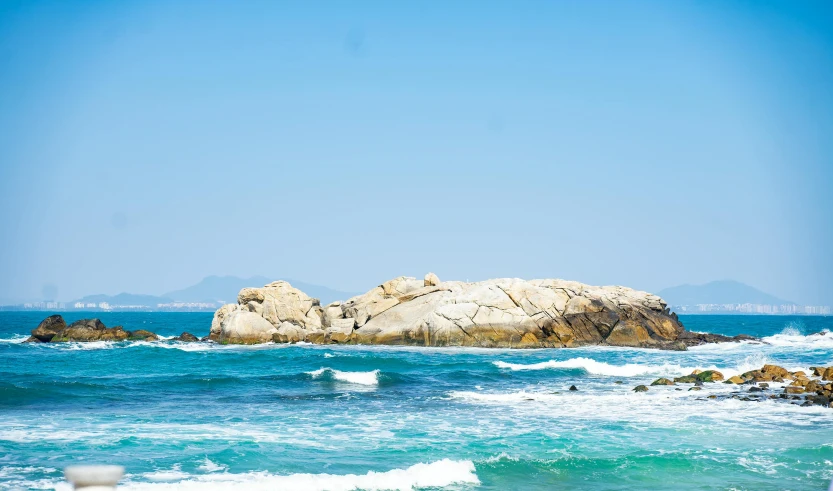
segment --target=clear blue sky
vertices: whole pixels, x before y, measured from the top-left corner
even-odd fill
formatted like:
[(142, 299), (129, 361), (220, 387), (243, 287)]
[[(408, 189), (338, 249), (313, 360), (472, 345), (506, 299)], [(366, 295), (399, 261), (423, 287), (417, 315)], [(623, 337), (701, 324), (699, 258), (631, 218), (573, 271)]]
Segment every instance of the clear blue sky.
[(833, 303), (833, 1), (304, 2), (37, 1), (0, 2), (0, 299), (39, 299), (45, 285), (54, 285), (64, 301), (92, 293), (160, 293), (192, 284), (209, 274), (285, 276), (344, 290), (363, 291), (391, 277), (436, 272), (442, 279), (482, 279), (501, 276), (567, 278), (595, 284), (622, 284), (651, 291), (679, 284), (733, 278), (798, 303)]

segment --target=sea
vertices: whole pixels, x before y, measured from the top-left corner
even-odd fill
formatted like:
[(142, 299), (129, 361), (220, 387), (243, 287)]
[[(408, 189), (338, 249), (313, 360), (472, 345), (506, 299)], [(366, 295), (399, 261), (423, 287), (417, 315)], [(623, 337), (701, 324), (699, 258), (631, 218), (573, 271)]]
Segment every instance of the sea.
[[(525, 350), (316, 345), (231, 346), (210, 343), (150, 342), (27, 344), (21, 343), (49, 312), (0, 312), (0, 489), (71, 489), (63, 478), (63, 467), (75, 464), (119, 464), (127, 470), (119, 490), (625, 490), (648, 489), (699, 490), (827, 490), (833, 477), (833, 408), (803, 407), (783, 400), (745, 401), (723, 397), (740, 387), (721, 383), (707, 384), (699, 391), (688, 391), (688, 386), (653, 386), (645, 393), (633, 393), (634, 386), (703, 369), (717, 369), (728, 377), (772, 362), (791, 370), (833, 364), (833, 317), (787, 316), (681, 316), (689, 330), (732, 335), (742, 333), (762, 337), (766, 344), (745, 342), (701, 346), (682, 352), (603, 347)], [(112, 313), (97, 314), (106, 325), (150, 330), (168, 338), (186, 331), (202, 337), (208, 333), (212, 313)], [(86, 314), (65, 313), (68, 323)]]

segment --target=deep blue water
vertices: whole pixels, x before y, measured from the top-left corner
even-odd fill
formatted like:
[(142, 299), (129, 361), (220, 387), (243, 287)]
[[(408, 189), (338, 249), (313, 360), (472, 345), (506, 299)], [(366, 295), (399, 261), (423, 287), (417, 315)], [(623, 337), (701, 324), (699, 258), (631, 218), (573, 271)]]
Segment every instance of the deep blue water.
[[(717, 368), (728, 376), (772, 362), (793, 369), (833, 364), (833, 335), (806, 336), (833, 327), (832, 317), (732, 316), (683, 316), (682, 321), (691, 330), (731, 334), (745, 333), (764, 337), (769, 344), (723, 344), (678, 352), (617, 348), (588, 348), (557, 350), (508, 350), (334, 346), (227, 346), (170, 342), (80, 343), (41, 345), (20, 343), (46, 313), (0, 312), (0, 489), (62, 489), (61, 468), (74, 463), (114, 463), (127, 467), (126, 489), (533, 489), (824, 490), (833, 477), (833, 410), (772, 401), (752, 402), (708, 397), (737, 389), (726, 384), (709, 384), (700, 392), (653, 386), (646, 394), (630, 390), (661, 376), (679, 376), (697, 368)], [(99, 315), (105, 324), (147, 329), (168, 337), (187, 331), (201, 337), (207, 333), (212, 313), (110, 313)], [(82, 316), (67, 313), (67, 322)]]

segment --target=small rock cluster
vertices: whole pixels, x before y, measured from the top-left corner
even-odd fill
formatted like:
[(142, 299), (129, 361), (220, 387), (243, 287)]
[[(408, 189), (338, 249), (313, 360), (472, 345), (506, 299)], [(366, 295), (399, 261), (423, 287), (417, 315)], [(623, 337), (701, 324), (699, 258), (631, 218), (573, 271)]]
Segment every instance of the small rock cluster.
[[(749, 401), (760, 401), (764, 399), (773, 399), (784, 400), (804, 406), (818, 405), (833, 408), (833, 367), (810, 367), (813, 374), (809, 375), (803, 371), (791, 372), (780, 366), (767, 364), (761, 368), (730, 377), (724, 381), (723, 374), (715, 370), (695, 371), (688, 375), (677, 377), (672, 380), (667, 378), (659, 378), (652, 382), (650, 386), (667, 386), (681, 384), (694, 384), (687, 390), (700, 390), (704, 383), (722, 381), (726, 384), (732, 384), (750, 387), (744, 392), (736, 392), (720, 398), (728, 397)], [(650, 389), (644, 385), (638, 385), (632, 390), (636, 392), (646, 392)], [(770, 384), (785, 384), (779, 394), (776, 387), (771, 387)], [(710, 395), (709, 398), (716, 399), (718, 395)]]
[[(130, 331), (118, 326), (107, 328), (100, 319), (82, 319), (67, 325), (61, 315), (52, 315), (43, 320), (35, 329), (31, 331), (31, 336), (24, 342), (31, 343), (85, 342), (98, 341), (156, 341), (160, 340), (159, 336), (152, 332), (142, 329)], [(197, 337), (185, 332), (174, 340), (189, 342), (200, 341)]]

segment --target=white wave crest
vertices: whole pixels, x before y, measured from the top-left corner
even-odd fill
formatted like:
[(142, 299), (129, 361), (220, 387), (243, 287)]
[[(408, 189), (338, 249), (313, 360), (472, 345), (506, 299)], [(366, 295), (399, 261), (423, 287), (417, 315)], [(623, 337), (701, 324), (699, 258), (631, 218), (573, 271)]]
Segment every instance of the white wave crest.
[(208, 472), (215, 472), (228, 469), (226, 465), (218, 464), (212, 461), (207, 457), (206, 457), (203, 464), (199, 466), (199, 469)]
[[(561, 368), (574, 369), (582, 369), (590, 374), (595, 375), (626, 378), (631, 377), (658, 376), (673, 377), (691, 374), (695, 369), (704, 370), (719, 370), (726, 378), (753, 370), (759, 370), (763, 365), (772, 363), (766, 356), (760, 353), (756, 353), (746, 357), (733, 366), (700, 365), (684, 366), (676, 364), (634, 364), (614, 365), (583, 357), (573, 358), (562, 361), (551, 360), (532, 364), (519, 364), (496, 361), (492, 363), (500, 368), (516, 371), (533, 370), (541, 370)], [(788, 370), (793, 371), (802, 370), (807, 371), (808, 367), (796, 366), (785, 366)]]
[(165, 482), (171, 482), (181, 480), (189, 477), (190, 475), (181, 470), (181, 466), (177, 464), (170, 470), (161, 470), (142, 474), (142, 476), (150, 481)]
[(365, 372), (351, 372), (341, 371), (330, 368), (324, 367), (307, 373), (315, 379), (320, 378), (326, 375), (332, 376), (333, 379), (354, 384), (369, 385), (378, 385), (379, 382), (378, 377), (380, 370), (376, 370)]
[(313, 491), (349, 491), (354, 490), (381, 491), (385, 490), (410, 491), (420, 488), (440, 488), (461, 484), (480, 484), (472, 461), (458, 461), (444, 459), (430, 463), (420, 463), (404, 469), (395, 469), (384, 472), (371, 471), (363, 475), (303, 474), (277, 475), (264, 472), (253, 472), (240, 474), (220, 473), (201, 475), (192, 475), (176, 482), (154, 483), (125, 483), (120, 489), (135, 491), (146, 491), (169, 490), (185, 491), (194, 490), (205, 491), (235, 489), (258, 490)]
[(17, 334), (16, 334), (12, 336), (14, 337), (0, 339), (0, 343), (14, 344), (18, 344), (23, 343), (27, 338), (28, 340), (28, 336)]
[(520, 364), (497, 361), (493, 362), (497, 367), (514, 371), (554, 369), (558, 368), (575, 369), (582, 369), (591, 374), (619, 377), (634, 377), (652, 374), (661, 375), (684, 375), (692, 372), (697, 367), (685, 367), (674, 364), (664, 364), (660, 365), (640, 364), (613, 365), (584, 357), (579, 357), (561, 361), (552, 360), (531, 364)]
[(762, 338), (762, 340), (774, 346), (783, 347), (816, 348), (833, 348), (833, 333), (826, 329), (818, 333), (803, 335), (796, 327), (787, 327), (780, 333)]

